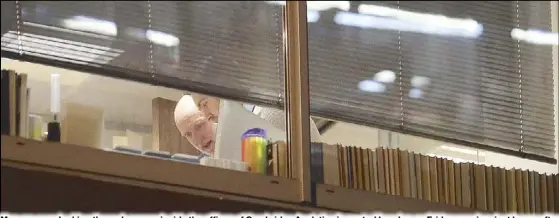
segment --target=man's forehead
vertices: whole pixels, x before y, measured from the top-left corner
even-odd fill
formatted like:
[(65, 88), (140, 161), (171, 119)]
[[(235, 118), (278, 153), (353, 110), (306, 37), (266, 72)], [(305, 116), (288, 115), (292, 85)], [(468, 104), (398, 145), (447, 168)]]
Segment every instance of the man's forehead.
[(204, 100), (205, 100), (209, 97), (208, 96), (201, 94), (194, 93), (190, 96), (192, 96), (195, 103), (195, 104), (199, 105), (198, 104)]
[(185, 115), (185, 117), (184, 119), (186, 124), (189, 125), (194, 121), (204, 117), (204, 113), (200, 111), (197, 111), (197, 112)]

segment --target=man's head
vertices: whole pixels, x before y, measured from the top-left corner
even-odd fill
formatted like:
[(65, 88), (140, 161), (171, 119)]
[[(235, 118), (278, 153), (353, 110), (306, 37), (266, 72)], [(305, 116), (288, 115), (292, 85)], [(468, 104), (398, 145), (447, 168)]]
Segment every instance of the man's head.
[(180, 99), (175, 108), (174, 115), (176, 125), (180, 133), (184, 137), (196, 148), (200, 151), (208, 155), (213, 155), (215, 140), (215, 124), (208, 119), (203, 112), (198, 109), (191, 96), (185, 95)]
[(219, 106), (220, 102), (219, 98), (204, 95), (200, 94), (194, 94), (193, 92), (192, 97), (198, 109), (204, 113), (211, 121), (216, 122), (218, 121), (219, 111)]

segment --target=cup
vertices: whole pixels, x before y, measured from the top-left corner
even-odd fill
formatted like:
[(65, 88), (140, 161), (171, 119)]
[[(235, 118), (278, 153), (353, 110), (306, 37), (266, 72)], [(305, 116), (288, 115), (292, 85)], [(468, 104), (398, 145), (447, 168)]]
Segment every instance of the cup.
[(266, 174), (268, 166), (268, 159), (267, 148), (268, 142), (266, 132), (264, 129), (258, 128), (253, 128), (246, 131), (242, 134), (242, 141), (241, 145), (242, 153), (242, 161), (247, 164), (249, 172), (259, 173)]

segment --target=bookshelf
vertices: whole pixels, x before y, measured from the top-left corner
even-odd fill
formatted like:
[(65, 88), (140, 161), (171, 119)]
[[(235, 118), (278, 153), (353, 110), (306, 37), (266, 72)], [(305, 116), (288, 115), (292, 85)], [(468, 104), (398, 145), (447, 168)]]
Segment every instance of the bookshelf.
[[(8, 166), (20, 168), (29, 168), (37, 170), (110, 182), (150, 188), (163, 188), (174, 187), (178, 190), (186, 190), (186, 194), (201, 194), (219, 198), (244, 199), (248, 202), (259, 202), (263, 199), (275, 199), (272, 201), (263, 203), (278, 206), (294, 204), (299, 199), (296, 180), (286, 178), (272, 177), (248, 173), (181, 163), (173, 161), (109, 152), (98, 149), (83, 146), (44, 142), (3, 135), (1, 143), (2, 166)], [(206, 192), (189, 190), (206, 190)]]
[[(139, 192), (153, 190), (158, 190), (187, 202), (192, 201), (206, 201), (210, 204), (216, 204), (216, 199), (223, 203), (215, 205), (214, 210), (241, 208), (257, 211), (338, 211), (361, 212), (366, 211), (389, 212), (397, 211), (406, 212), (431, 211), (460, 212), (474, 212), (469, 208), (458, 208), (454, 206), (408, 198), (386, 195), (367, 191), (323, 185), (317, 185), (316, 190), (317, 205), (313, 206), (304, 205), (298, 202), (299, 196), (296, 180), (285, 178), (268, 176), (181, 163), (167, 160), (116, 153), (83, 146), (45, 142), (3, 135), (1, 139), (2, 173), (2, 198), (11, 198), (15, 195), (29, 196), (42, 194), (32, 191), (44, 187), (46, 193), (52, 193), (46, 189), (61, 188), (55, 199), (51, 194), (47, 197), (38, 199), (48, 203), (51, 198), (64, 202), (63, 198), (80, 198), (64, 192), (65, 184), (83, 184), (83, 190), (108, 193), (112, 196), (129, 192), (133, 189)], [(86, 201), (103, 209), (104, 203), (91, 199)], [(26, 173), (27, 177), (10, 176), (17, 173), (21, 175)], [(204, 210), (187, 206), (183, 207), (197, 211)], [(170, 211), (177, 211), (175, 207), (167, 206)], [(146, 194), (158, 199), (157, 194)], [(3, 203), (2, 209), (11, 210)], [(73, 203), (77, 208), (84, 205)], [(20, 184), (14, 188), (9, 184)], [(243, 206), (231, 207), (230, 204)], [(33, 178), (30, 174), (34, 174), (38, 178)], [(31, 191), (25, 187), (34, 187)], [(32, 198), (27, 198), (24, 202), (28, 202)], [(109, 205), (107, 211), (114, 208)], [(108, 187), (102, 190), (102, 186)], [(128, 204), (134, 204), (133, 200)]]
[[(378, 147), (374, 149), (366, 149), (354, 146), (334, 145), (323, 143), (311, 143), (311, 179), (318, 184), (316, 190), (316, 202), (318, 206), (353, 211), (364, 211), (377, 210), (389, 212), (405, 211), (414, 212), (438, 211), (445, 212), (467, 212), (536, 213), (557, 212), (559, 208), (559, 178), (557, 174), (542, 174), (538, 172), (519, 169), (509, 169), (466, 162), (458, 163), (451, 160), (397, 149)], [(286, 163), (289, 146), (283, 142), (277, 142), (271, 145), (271, 152), (273, 175), (290, 177), (285, 172), (293, 171), (292, 166)], [(338, 199), (351, 199), (341, 203)]]

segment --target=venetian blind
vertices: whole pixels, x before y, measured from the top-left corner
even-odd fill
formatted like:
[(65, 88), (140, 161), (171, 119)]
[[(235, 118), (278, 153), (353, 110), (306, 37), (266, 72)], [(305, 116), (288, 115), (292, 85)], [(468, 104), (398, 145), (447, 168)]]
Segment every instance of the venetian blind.
[(311, 113), (323, 117), (407, 133), (550, 162), (554, 162), (555, 145), (554, 138), (552, 46), (557, 46), (557, 33), (551, 33), (550, 1), (534, 1), (517, 2), (457, 1), (375, 1), (347, 2), (339, 1), (319, 4), (308, 2)]
[(238, 1), (224, 2), (192, 1), (45, 1), (2, 1), (2, 57), (35, 62), (93, 73), (219, 96), (232, 99), (281, 107), (281, 95), (284, 89), (283, 80), (282, 6), (262, 2)]

